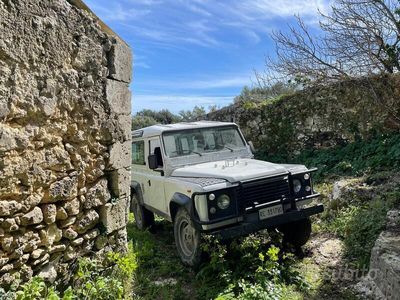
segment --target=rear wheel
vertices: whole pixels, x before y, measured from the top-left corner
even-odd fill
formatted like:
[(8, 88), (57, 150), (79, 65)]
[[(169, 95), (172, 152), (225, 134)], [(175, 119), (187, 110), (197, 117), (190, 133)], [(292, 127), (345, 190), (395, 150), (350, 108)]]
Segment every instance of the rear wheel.
[(181, 207), (178, 211), (175, 218), (174, 223), (174, 232), (175, 242), (179, 256), (184, 264), (189, 266), (196, 267), (200, 266), (202, 253), (201, 248), (201, 236), (200, 232), (194, 225), (193, 221), (185, 208)]
[(139, 200), (136, 193), (132, 193), (131, 204), (131, 212), (133, 212), (135, 220), (136, 225), (138, 229), (143, 230), (150, 227), (154, 225), (154, 214), (148, 210), (139, 203)]
[(278, 229), (283, 235), (283, 242), (286, 244), (292, 244), (295, 248), (299, 248), (305, 244), (309, 240), (311, 233), (311, 220), (308, 218), (304, 219), (293, 222), (279, 226)]

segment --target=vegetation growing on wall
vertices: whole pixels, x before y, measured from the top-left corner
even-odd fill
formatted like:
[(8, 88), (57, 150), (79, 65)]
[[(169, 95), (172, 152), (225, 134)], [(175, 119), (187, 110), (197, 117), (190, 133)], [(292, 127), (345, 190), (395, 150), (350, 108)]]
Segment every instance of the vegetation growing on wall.
[(280, 156), (285, 159), (293, 157), (305, 150), (328, 148), (337, 145), (343, 145), (356, 141), (369, 138), (379, 133), (400, 132), (400, 78), (397, 74), (370, 78), (362, 78), (355, 80), (350, 80), (322, 87), (318, 86), (278, 97), (273, 101), (253, 102), (244, 100), (236, 104), (208, 114), (208, 118), (212, 120), (235, 121), (241, 128), (247, 139), (252, 141), (258, 149), (263, 152), (265, 157)]
[[(331, 148), (315, 150), (317, 149), (306, 150), (288, 161), (292, 162), (305, 164), (310, 167), (317, 167), (316, 178), (320, 179), (329, 177), (333, 178), (337, 178), (341, 176), (360, 176), (366, 173), (371, 173), (387, 169), (400, 168), (400, 134), (383, 134), (365, 140), (361, 140), (342, 146), (338, 146)], [(257, 156), (260, 159), (277, 162), (287, 161), (288, 158), (279, 155), (275, 156), (267, 156), (261, 149)]]

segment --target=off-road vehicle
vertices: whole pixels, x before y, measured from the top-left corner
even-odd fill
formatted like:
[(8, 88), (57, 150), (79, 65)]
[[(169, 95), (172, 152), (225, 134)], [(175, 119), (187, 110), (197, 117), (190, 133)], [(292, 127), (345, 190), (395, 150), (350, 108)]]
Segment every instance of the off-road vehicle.
[(304, 165), (284, 164), (277, 164), (254, 159), (252, 143), (247, 143), (236, 124), (221, 122), (202, 121), (167, 125), (156, 125), (133, 131), (132, 136), (132, 178), (131, 185), (132, 193), (131, 206), (138, 229), (146, 229), (154, 224), (154, 213), (173, 223), (176, 247), (183, 263), (192, 266), (198, 265), (201, 257), (201, 234), (217, 235), (224, 240), (255, 232), (262, 229), (275, 228), (282, 232), (285, 240), (296, 247), (301, 247), (309, 238), (311, 231), (310, 216), (324, 211), (322, 205), (310, 206), (311, 199), (320, 196), (313, 189), (311, 173), (317, 169), (307, 169)]

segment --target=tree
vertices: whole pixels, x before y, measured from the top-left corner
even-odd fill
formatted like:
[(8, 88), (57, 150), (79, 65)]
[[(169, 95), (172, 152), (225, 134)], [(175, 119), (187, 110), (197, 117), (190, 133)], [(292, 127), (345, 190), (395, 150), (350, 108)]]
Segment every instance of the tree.
[(144, 116), (136, 114), (136, 115), (132, 117), (132, 123), (131, 121), (132, 126), (132, 130), (136, 130), (142, 128), (157, 124), (158, 122), (153, 118), (149, 116)]
[(331, 12), (327, 14), (320, 13), (321, 17), (320, 28), (323, 33), (319, 36), (313, 35), (302, 19), (296, 16), (297, 26), (289, 26), (289, 32), (275, 32), (272, 36), (276, 46), (275, 58), (267, 57), (267, 64), (268, 73), (262, 76), (262, 80), (269, 82), (271, 78), (276, 80), (276, 75), (295, 79), (300, 82), (308, 81), (319, 82), (334, 81), (346, 78), (383, 73), (393, 73), (400, 72), (400, 2), (396, 0), (337, 0), (333, 3)]
[(175, 123), (180, 121), (180, 117), (170, 112), (169, 110), (163, 109), (159, 111), (156, 111), (148, 109), (145, 109), (141, 111), (137, 113), (137, 116), (148, 117), (153, 119), (157, 122), (155, 123), (166, 124)]
[(183, 110), (179, 112), (180, 118), (181, 116), (182, 121), (194, 121), (203, 119), (206, 114), (204, 107), (196, 105), (191, 112), (190, 110), (185, 111)]
[[(166, 109), (163, 109), (159, 111), (156, 111), (148, 109), (144, 109), (136, 113), (132, 118), (132, 130), (138, 129), (157, 124), (167, 124), (176, 123), (184, 121), (194, 121), (203, 119), (206, 114), (206, 110), (201, 106), (195, 106), (191, 112), (190, 110), (184, 111), (180, 111), (178, 116)], [(216, 109), (216, 107), (212, 107), (212, 109)]]

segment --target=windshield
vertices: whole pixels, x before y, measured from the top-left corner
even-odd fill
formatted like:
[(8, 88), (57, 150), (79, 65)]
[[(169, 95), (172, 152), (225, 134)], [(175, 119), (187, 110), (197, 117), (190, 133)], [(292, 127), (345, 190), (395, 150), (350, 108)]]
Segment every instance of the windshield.
[(237, 149), (242, 149), (245, 147), (245, 143), (236, 127), (232, 126), (223, 126), (225, 127), (203, 128), (169, 132), (163, 133), (163, 139), (167, 156), (172, 157), (176, 157), (194, 154), (201, 156), (205, 153), (221, 151), (223, 150), (232, 152)]

